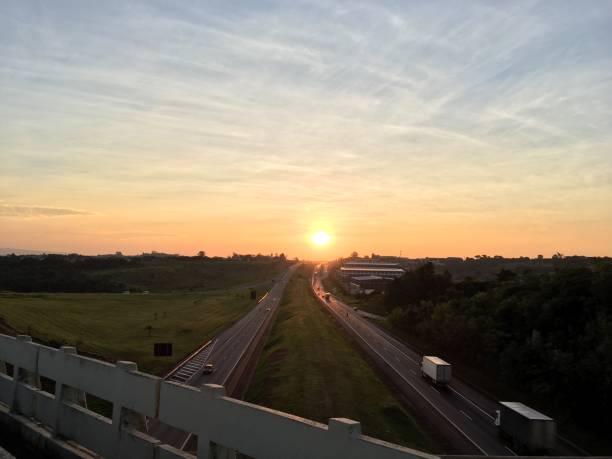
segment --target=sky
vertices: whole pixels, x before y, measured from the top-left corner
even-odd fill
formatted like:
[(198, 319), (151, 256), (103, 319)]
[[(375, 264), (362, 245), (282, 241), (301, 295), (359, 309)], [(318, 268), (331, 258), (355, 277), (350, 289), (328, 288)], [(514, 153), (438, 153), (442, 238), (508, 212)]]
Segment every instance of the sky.
[[(352, 252), (412, 256), (442, 256), (567, 254), (612, 255), (612, 1), (479, 2), (475, 1), (178, 1), (53, 1), (3, 0), (0, 4), (0, 247), (86, 253), (162, 251), (192, 255), (201, 249), (212, 255), (282, 252), (302, 258), (332, 258)], [(316, 247), (309, 240), (315, 231), (325, 231), (332, 237), (328, 246)]]

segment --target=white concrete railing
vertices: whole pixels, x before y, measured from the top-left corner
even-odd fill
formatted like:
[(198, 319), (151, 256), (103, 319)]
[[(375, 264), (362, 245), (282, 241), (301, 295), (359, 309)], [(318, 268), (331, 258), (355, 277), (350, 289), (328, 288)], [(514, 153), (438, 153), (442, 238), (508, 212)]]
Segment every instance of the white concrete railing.
[[(254, 458), (284, 458), (433, 459), (430, 455), (361, 435), (360, 423), (342, 418), (334, 418), (326, 425), (227, 397), (222, 386), (205, 385), (200, 389), (169, 382), (137, 371), (136, 363), (119, 361), (116, 365), (77, 355), (74, 347), (53, 348), (33, 343), (29, 336), (21, 335), (15, 338), (0, 334), (0, 400), (11, 412), (40, 422), (57, 438), (70, 440), (106, 458), (147, 458), (164, 459), (189, 458), (193, 456), (171, 447), (144, 433), (144, 417), (157, 418), (165, 424), (198, 435), (197, 458), (234, 457), (236, 451)], [(113, 403), (112, 420), (86, 409), (85, 392)], [(55, 381), (55, 395), (40, 389), (40, 376)], [(5, 362), (13, 366), (12, 376), (7, 375)]]

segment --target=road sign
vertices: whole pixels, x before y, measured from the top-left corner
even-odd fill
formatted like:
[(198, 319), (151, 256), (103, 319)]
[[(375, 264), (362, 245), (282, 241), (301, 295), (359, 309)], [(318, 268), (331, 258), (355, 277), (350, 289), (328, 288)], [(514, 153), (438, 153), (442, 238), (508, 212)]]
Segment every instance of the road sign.
[(173, 348), (173, 344), (171, 343), (154, 343), (154, 356), (172, 356)]

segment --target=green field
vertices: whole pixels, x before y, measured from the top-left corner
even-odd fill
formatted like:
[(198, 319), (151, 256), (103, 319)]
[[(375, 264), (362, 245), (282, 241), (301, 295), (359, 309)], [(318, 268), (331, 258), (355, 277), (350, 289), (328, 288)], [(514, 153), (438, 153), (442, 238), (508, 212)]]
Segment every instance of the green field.
[(378, 377), (341, 329), (313, 296), (310, 287), (311, 266), (303, 266), (297, 270), (289, 283), (279, 309), (277, 317), (247, 395), (247, 400), (273, 408), (326, 423), (329, 417), (345, 417), (361, 421), (364, 434), (422, 450), (430, 450), (430, 442), (388, 388)]
[[(237, 320), (256, 303), (249, 299), (248, 290), (243, 288), (229, 291), (204, 293), (142, 294), (0, 294), (0, 324), (5, 331), (29, 334), (36, 340), (52, 345), (76, 345), (79, 351), (99, 357), (109, 361), (128, 360), (137, 362), (141, 370), (159, 375), (195, 348), (213, 337)], [(173, 342), (174, 353), (172, 357), (152, 357), (154, 342)]]

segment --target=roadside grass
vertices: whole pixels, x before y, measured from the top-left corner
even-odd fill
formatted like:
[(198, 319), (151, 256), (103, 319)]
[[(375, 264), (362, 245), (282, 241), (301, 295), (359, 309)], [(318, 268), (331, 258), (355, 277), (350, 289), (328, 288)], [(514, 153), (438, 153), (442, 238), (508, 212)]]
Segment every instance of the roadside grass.
[[(220, 292), (169, 294), (22, 294), (0, 293), (0, 320), (4, 329), (31, 335), (33, 339), (53, 346), (75, 345), (80, 353), (91, 355), (113, 362), (119, 360), (137, 361), (140, 371), (161, 375), (182, 358), (235, 322), (256, 303), (249, 298), (247, 289)], [(173, 357), (153, 357), (153, 346), (154, 342), (173, 342)]]
[(325, 423), (332, 417), (345, 417), (361, 421), (364, 434), (421, 450), (432, 450), (430, 441), (388, 388), (356, 349), (344, 331), (323, 308), (313, 296), (310, 286), (312, 266), (304, 265), (295, 272), (287, 287), (269, 338), (265, 346), (246, 399), (252, 402)]
[(367, 312), (382, 316), (387, 316), (387, 311), (383, 303), (383, 294), (377, 293), (367, 297), (357, 297), (344, 292), (336, 280), (329, 277), (326, 277), (321, 280), (325, 289), (335, 295), (344, 303), (352, 307), (355, 307)]

